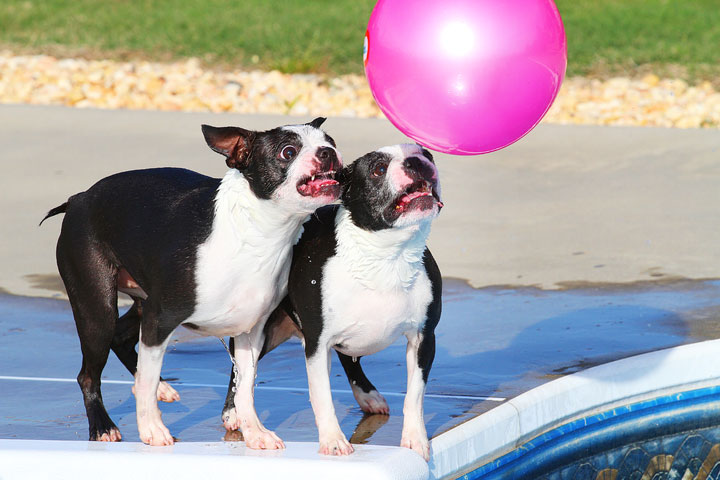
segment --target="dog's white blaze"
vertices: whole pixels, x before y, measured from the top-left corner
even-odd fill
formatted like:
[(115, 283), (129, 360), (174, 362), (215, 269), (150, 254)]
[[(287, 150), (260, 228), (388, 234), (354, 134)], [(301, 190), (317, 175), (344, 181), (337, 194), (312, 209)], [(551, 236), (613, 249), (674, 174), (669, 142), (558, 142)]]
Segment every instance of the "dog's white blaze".
[(422, 263), (425, 241), (430, 229), (430, 221), (408, 227), (369, 232), (359, 228), (352, 223), (348, 212), (341, 207), (338, 213), (336, 230), (337, 240), (337, 255), (329, 259), (324, 267), (322, 289), (324, 326), (319, 345), (342, 345), (341, 351), (347, 355), (356, 356), (372, 354), (388, 346), (402, 334), (420, 331), (424, 323), (428, 306), (432, 299), (431, 284)]
[[(403, 190), (412, 183), (412, 180), (407, 174), (403, 168), (404, 160), (409, 157), (416, 157), (421, 159), (435, 171), (435, 178), (438, 175), (436, 166), (427, 158), (423, 155), (422, 147), (416, 144), (401, 144), (381, 148), (377, 151), (390, 155), (392, 160), (388, 167), (387, 176), (390, 188), (392, 193), (396, 194)], [(436, 186), (436, 191), (440, 196), (440, 187), (439, 182)]]
[(422, 155), (421, 149), (417, 145), (407, 144), (402, 145), (395, 145), (381, 148), (377, 151), (390, 155), (392, 159), (387, 169), (386, 177), (389, 181), (388, 185), (392, 193), (396, 194), (402, 191), (412, 183), (412, 179), (407, 174), (403, 168), (404, 159), (413, 155)]
[(249, 332), (258, 321), (266, 318), (286, 293), (292, 247), (302, 233), (302, 225), (311, 211), (300, 205), (293, 210), (288, 201), (280, 202), (259, 199), (253, 194), (247, 181), (239, 171), (231, 170), (223, 177), (215, 202), (215, 216), (210, 236), (198, 249), (196, 273), (196, 310), (186, 321), (197, 325), (203, 333), (217, 336), (232, 335)]
[(281, 128), (283, 130), (295, 132), (297, 134), (303, 139), (304, 145), (309, 147), (316, 146), (328, 146), (333, 147), (326, 140), (325, 134), (322, 130), (306, 124), (300, 124), (296, 125), (288, 125)]

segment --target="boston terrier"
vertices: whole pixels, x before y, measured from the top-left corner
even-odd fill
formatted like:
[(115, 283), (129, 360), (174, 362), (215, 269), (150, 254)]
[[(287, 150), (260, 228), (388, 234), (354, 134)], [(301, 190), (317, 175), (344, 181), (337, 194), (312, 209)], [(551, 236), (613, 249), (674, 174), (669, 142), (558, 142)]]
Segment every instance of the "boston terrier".
[[(304, 226), (304, 232), (294, 251), (286, 297), (267, 323), (263, 355), (295, 334), (303, 340), (311, 402), (319, 432), (320, 454), (347, 455), (354, 451), (341, 430), (334, 410), (329, 382), (330, 349), (335, 349), (345, 370), (358, 403), (364, 412), (389, 414), (388, 404), (365, 375), (360, 365), (360, 358), (386, 348), (402, 334), (408, 339), (406, 360), (408, 376), (401, 445), (412, 449), (428, 460), (429, 444), (423, 418), (423, 395), (435, 352), (434, 330), (440, 318), (442, 282), (440, 271), (426, 244), (432, 222), (442, 207), (438, 171), (429, 152), (417, 145), (396, 145), (366, 154), (340, 172), (342, 206), (333, 205), (319, 209)], [(229, 388), (223, 415), (227, 427), (227, 419), (234, 415), (237, 398)]]
[[(57, 264), (70, 301), (80, 338), (83, 360), (78, 379), (88, 416), (90, 440), (119, 441), (122, 436), (103, 405), (100, 387), (102, 371), (111, 348), (135, 376), (137, 423), (141, 441), (153, 445), (171, 445), (175, 441), (163, 423), (157, 400), (173, 401), (180, 398), (170, 386), (160, 382), (162, 360), (172, 332), (179, 324), (205, 335), (234, 337), (234, 353), (239, 373), (234, 402), (237, 407), (237, 423), (249, 448), (282, 449), (285, 444), (272, 432), (263, 427), (254, 409), (253, 391), (257, 361), (264, 342), (264, 327), (268, 316), (286, 295), (292, 250), (310, 213), (337, 199), (341, 189), (335, 175), (342, 165), (334, 140), (319, 128), (325, 119), (320, 117), (307, 124), (286, 126), (260, 132), (231, 127), (201, 126), (208, 147), (224, 156), (230, 169), (221, 180), (183, 169), (163, 168), (124, 172), (106, 178), (52, 210), (45, 217), (66, 213), (57, 245)], [(128, 293), (136, 301), (130, 311), (118, 321), (117, 291)], [(140, 336), (137, 355), (133, 348)]]

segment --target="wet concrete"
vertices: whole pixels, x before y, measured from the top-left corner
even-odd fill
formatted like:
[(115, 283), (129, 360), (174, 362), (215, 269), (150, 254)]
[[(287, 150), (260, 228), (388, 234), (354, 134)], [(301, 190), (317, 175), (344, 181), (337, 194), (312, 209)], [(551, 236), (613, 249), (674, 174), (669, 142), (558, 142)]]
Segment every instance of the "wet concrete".
[[(720, 337), (720, 281), (681, 281), (649, 282), (626, 285), (606, 285), (547, 291), (534, 288), (496, 288), (474, 289), (461, 280), (445, 279), (442, 321), (438, 328), (438, 349), (425, 400), (428, 432), (433, 437), (512, 397), (552, 379), (597, 364), (653, 350)], [(70, 309), (67, 301), (0, 295), (0, 392), (0, 438), (47, 439), (87, 439), (87, 427), (80, 391), (74, 381), (80, 366), (81, 356)], [(161, 404), (164, 419), (175, 436), (186, 441), (216, 441), (225, 435), (219, 419), (230, 366), (229, 359), (218, 339), (199, 337), (183, 329), (177, 331), (165, 358), (163, 377), (174, 379), (183, 400), (174, 404)], [(258, 411), (265, 424), (290, 441), (316, 441), (317, 432), (309, 402), (302, 350), (298, 342), (287, 342), (260, 362), (256, 398)], [(361, 360), (368, 375), (386, 396), (391, 408), (391, 416), (364, 416), (354, 401), (339, 364), (334, 360), (332, 377), (335, 405), (344, 432), (357, 443), (399, 445), (402, 422), (402, 404), (405, 385), (404, 344), (400, 340), (384, 351)], [(137, 440), (134, 399), (130, 391), (131, 377), (112, 354), (104, 373), (103, 395), (109, 412), (127, 439)], [(42, 380), (21, 380), (17, 377), (29, 377)]]

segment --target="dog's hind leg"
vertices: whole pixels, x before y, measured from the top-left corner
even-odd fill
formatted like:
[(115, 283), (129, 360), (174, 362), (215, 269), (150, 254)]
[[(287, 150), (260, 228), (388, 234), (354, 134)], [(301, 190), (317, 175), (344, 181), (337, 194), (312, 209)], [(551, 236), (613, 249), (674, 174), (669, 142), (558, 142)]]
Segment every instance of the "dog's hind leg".
[(230, 337), (228, 349), (232, 359), (233, 365), (231, 365), (229, 382), (227, 390), (226, 397), (221, 417), (223, 424), (228, 431), (234, 431), (238, 429), (237, 417), (234, 398), (236, 389), (235, 386), (236, 379), (234, 363), (234, 347), (235, 349), (234, 337)]
[(142, 317), (138, 350), (138, 362), (135, 377), (135, 385), (136, 411), (138, 430), (142, 442), (155, 446), (172, 445), (176, 442), (162, 421), (160, 411), (157, 404), (157, 395), (163, 359), (172, 331), (180, 322), (173, 312), (167, 310), (163, 313), (161, 307), (150, 299), (146, 304)]
[(117, 290), (132, 297), (133, 304), (129, 310), (123, 315), (118, 320), (112, 342), (112, 349), (118, 358), (129, 371), (131, 374), (135, 375), (137, 368), (137, 363), (138, 357), (135, 348), (139, 340), (143, 309), (143, 299), (147, 299), (147, 295), (132, 277), (125, 268), (119, 268), (117, 276)]
[(108, 357), (118, 315), (116, 281), (117, 268), (102, 254), (101, 250), (83, 230), (72, 230), (67, 234), (64, 228), (58, 241), (57, 253), (58, 267), (67, 291), (76, 324), (83, 357), (81, 370), (77, 378), (82, 392), (89, 425), (89, 439), (100, 441), (121, 441), (121, 435), (117, 427), (110, 418), (104, 406), (101, 391), (101, 375)]
[(128, 370), (131, 374), (135, 375), (137, 366), (137, 354), (135, 347), (139, 340), (140, 325), (142, 316), (142, 300), (138, 298), (133, 298), (134, 303), (128, 311), (122, 316), (117, 321), (111, 344), (111, 348), (121, 362)]
[[(111, 345), (112, 350), (131, 374), (135, 375), (137, 368), (137, 363), (138, 357), (135, 347), (139, 341), (140, 327), (142, 316), (142, 299), (138, 297), (132, 297), (134, 302), (130, 309), (122, 316), (121, 316), (116, 324), (115, 331)], [(157, 393), (157, 398), (159, 401), (170, 402), (179, 401), (180, 397), (177, 391), (161, 378)], [(132, 391), (135, 393), (134, 385)]]
[(352, 358), (337, 351), (336, 352), (343, 367), (355, 398), (363, 412), (377, 414), (382, 414), (389, 415), (389, 407), (385, 399), (365, 375), (360, 363), (361, 357)]

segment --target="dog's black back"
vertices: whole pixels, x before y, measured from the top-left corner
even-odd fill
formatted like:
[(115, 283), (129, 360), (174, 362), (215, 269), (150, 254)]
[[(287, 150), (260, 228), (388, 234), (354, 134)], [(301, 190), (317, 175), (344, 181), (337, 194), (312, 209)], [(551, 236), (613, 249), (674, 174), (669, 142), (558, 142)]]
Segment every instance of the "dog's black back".
[[(164, 303), (190, 314), (195, 304), (195, 283), (194, 272), (197, 248), (209, 235), (214, 217), (213, 200), (221, 181), (189, 170), (177, 168), (159, 168), (124, 172), (102, 179), (89, 189), (70, 198), (67, 207), (67, 214), (64, 219), (63, 230), (84, 231), (99, 245), (106, 255), (129, 272), (149, 295), (160, 294)], [(162, 291), (158, 291), (158, 285), (163, 285)]]

